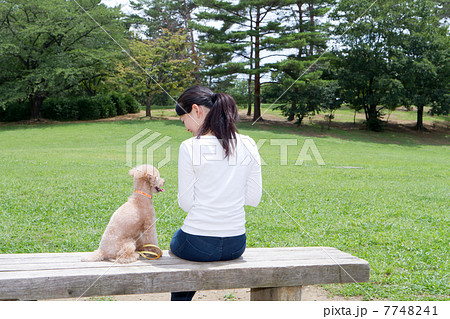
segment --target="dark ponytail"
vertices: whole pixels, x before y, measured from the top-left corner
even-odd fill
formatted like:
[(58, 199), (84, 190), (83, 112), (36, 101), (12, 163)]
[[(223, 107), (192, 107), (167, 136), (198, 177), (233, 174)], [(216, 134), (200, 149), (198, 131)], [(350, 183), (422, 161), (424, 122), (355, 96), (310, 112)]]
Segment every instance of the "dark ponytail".
[(186, 90), (179, 98), (177, 102), (176, 109), (177, 114), (180, 116), (191, 112), (193, 104), (201, 105), (206, 107), (210, 110), (207, 115), (203, 124), (198, 133), (197, 138), (208, 133), (214, 134), (224, 148), (226, 157), (230, 155), (235, 145), (236, 134), (237, 130), (235, 123), (238, 119), (238, 113), (235, 101), (230, 95), (223, 93), (213, 93), (210, 89), (200, 86), (195, 86)]

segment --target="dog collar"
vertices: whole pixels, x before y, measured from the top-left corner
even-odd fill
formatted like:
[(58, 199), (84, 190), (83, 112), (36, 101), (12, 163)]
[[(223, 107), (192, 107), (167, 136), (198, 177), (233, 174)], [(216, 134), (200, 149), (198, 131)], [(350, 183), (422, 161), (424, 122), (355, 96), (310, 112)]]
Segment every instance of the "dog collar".
[(153, 197), (151, 195), (141, 191), (137, 190), (135, 190), (135, 193), (137, 193), (145, 196), (151, 199)]

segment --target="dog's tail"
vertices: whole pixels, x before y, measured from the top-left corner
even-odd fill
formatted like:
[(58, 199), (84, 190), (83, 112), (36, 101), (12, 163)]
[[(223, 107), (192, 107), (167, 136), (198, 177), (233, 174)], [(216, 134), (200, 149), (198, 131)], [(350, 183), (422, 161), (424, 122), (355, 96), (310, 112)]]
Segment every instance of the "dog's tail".
[(87, 253), (82, 257), (81, 261), (84, 262), (90, 262), (101, 261), (105, 259), (105, 257), (103, 251), (100, 249), (98, 249), (91, 253)]

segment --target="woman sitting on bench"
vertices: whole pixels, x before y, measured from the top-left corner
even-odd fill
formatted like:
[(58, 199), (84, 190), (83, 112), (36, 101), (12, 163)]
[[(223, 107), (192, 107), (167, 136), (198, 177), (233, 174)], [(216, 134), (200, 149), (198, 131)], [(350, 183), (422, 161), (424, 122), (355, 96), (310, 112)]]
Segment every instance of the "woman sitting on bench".
[[(256, 144), (252, 138), (238, 134), (235, 124), (238, 114), (236, 103), (230, 95), (223, 93), (213, 93), (210, 89), (200, 86), (195, 86), (186, 90), (177, 100), (176, 111), (188, 132), (192, 133), (193, 137), (181, 143), (179, 152), (178, 173), (178, 199), (180, 207), (188, 213), (181, 228), (175, 232), (170, 244), (171, 251), (177, 256), (187, 260), (203, 262), (230, 260), (240, 257), (244, 252), (246, 245), (244, 205), (258, 206), (261, 198), (262, 188), (260, 158)], [(195, 291), (187, 292), (172, 292), (171, 300), (192, 300)]]

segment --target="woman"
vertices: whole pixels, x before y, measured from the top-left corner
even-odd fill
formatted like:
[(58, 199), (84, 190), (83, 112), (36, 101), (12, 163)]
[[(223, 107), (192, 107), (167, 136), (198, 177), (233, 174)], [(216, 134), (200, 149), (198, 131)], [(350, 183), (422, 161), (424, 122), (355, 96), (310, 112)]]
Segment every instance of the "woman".
[[(250, 137), (238, 134), (235, 124), (238, 117), (236, 103), (230, 95), (223, 93), (213, 93), (210, 89), (200, 86), (195, 86), (186, 90), (177, 100), (176, 111), (187, 130), (194, 135), (180, 145), (178, 168), (178, 199), (180, 207), (188, 213), (181, 228), (174, 234), (170, 246), (172, 253), (183, 259), (204, 262), (236, 259), (242, 255), (246, 246), (244, 205), (257, 206), (260, 201), (262, 192), (260, 158), (255, 142)], [(191, 300), (196, 291), (172, 293), (172, 300)]]

